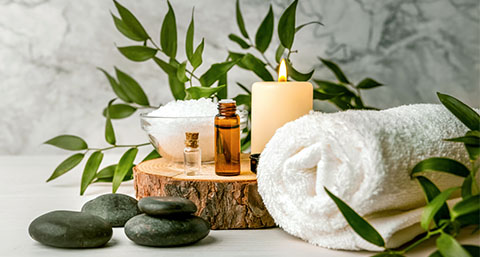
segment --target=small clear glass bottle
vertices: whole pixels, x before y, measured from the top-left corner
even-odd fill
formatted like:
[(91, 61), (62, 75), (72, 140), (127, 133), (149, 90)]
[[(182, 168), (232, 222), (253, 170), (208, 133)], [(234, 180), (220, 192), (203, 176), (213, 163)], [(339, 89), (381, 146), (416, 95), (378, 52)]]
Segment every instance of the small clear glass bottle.
[(185, 174), (189, 176), (193, 176), (199, 173), (201, 169), (201, 150), (198, 144), (199, 132), (186, 132), (186, 136), (184, 152), (184, 164)]

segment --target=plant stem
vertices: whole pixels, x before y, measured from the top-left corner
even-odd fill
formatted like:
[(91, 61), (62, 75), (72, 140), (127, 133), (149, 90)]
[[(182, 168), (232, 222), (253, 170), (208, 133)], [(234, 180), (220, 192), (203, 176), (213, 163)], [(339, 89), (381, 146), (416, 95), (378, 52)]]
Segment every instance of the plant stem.
[(88, 148), (86, 152), (84, 153), (86, 153), (91, 150), (100, 151), (104, 151), (116, 148), (134, 147), (134, 148), (143, 146), (150, 145), (150, 143), (141, 143), (143, 144), (131, 145), (114, 145), (109, 147), (101, 148)]
[[(150, 38), (149, 39), (150, 41), (153, 46), (160, 52), (166, 55), (164, 51)], [(193, 74), (193, 71), (191, 71), (187, 69), (186, 68), (186, 72), (191, 75), (191, 77), (195, 78), (195, 79), (199, 80), (199, 78)], [(174, 59), (177, 63), (179, 61), (174, 58)]]
[(424, 237), (416, 241), (404, 249), (395, 253), (403, 254), (409, 251), (419, 245), (425, 241), (429, 239), (433, 236), (437, 234), (439, 234), (443, 232), (443, 229), (449, 224), (446, 224), (441, 227), (436, 229), (436, 230), (429, 231)]
[(472, 169), (470, 171), (470, 175), (472, 178), (472, 184), (476, 190), (476, 192), (480, 192), (478, 184), (477, 184), (475, 176), (476, 176), (475, 171), (475, 166), (476, 165), (472, 164)]
[(264, 53), (259, 50), (253, 43), (251, 40), (252, 39), (248, 39), (250, 44), (250, 48), (251, 47), (258, 51), (261, 55), (265, 61), (267, 65), (273, 69), (275, 71), (276, 69), (275, 68), (267, 58), (264, 54)]
[(298, 53), (298, 50), (294, 50), (288, 49), (289, 53), (288, 51), (287, 58), (287, 60), (291, 61), (290, 60), (290, 55), (293, 53)]

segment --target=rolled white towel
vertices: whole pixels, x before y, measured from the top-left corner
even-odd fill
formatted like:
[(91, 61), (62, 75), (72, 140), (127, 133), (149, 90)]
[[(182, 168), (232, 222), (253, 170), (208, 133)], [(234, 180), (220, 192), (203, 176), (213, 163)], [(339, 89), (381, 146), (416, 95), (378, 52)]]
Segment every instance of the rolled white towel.
[[(423, 231), (418, 224), (425, 201), (421, 188), (416, 181), (410, 179), (409, 172), (420, 161), (430, 157), (449, 157), (468, 164), (468, 157), (462, 144), (441, 140), (464, 135), (467, 130), (444, 106), (429, 104), (416, 104), (380, 111), (356, 110), (327, 114), (315, 112), (289, 123), (278, 129), (261, 154), (258, 170), (258, 190), (268, 210), (277, 224), (287, 232), (319, 246), (336, 249), (357, 250), (363, 249), (377, 251), (382, 249), (362, 239), (350, 228), (334, 203), (323, 190), (324, 186), (352, 207), (356, 212), (365, 217), (379, 232), (385, 240), (387, 247), (397, 247), (412, 239)], [(461, 183), (461, 179), (452, 175), (439, 173), (426, 174), (441, 190)]]

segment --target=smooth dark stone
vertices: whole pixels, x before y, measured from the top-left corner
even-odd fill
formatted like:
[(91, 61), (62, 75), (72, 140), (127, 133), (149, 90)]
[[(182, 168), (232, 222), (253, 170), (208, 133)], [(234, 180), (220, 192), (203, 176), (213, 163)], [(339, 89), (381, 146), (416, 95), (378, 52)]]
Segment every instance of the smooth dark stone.
[(123, 227), (128, 220), (133, 217), (141, 213), (137, 206), (137, 200), (127, 195), (121, 194), (106, 194), (98, 197), (85, 203), (82, 208), (82, 212), (86, 212), (100, 217), (106, 220), (114, 227)]
[(208, 235), (210, 230), (210, 224), (201, 218), (191, 215), (177, 218), (155, 217), (149, 216), (145, 214), (141, 214), (129, 220), (125, 226), (125, 233), (129, 239), (136, 243), (141, 245), (163, 247), (185, 245), (194, 243), (202, 239)]
[(29, 235), (35, 240), (43, 244), (50, 246), (64, 248), (90, 248), (103, 246), (111, 239), (113, 231), (112, 230), (112, 226), (105, 220), (97, 216), (88, 213), (68, 211), (52, 211), (36, 218), (29, 226)]
[(158, 197), (146, 197), (139, 200), (138, 205), (141, 211), (149, 215), (154, 216), (165, 216), (175, 214), (187, 214), (196, 213), (197, 209), (196, 205), (191, 201), (187, 199), (179, 197), (172, 197), (168, 196), (162, 197), (156, 196)]

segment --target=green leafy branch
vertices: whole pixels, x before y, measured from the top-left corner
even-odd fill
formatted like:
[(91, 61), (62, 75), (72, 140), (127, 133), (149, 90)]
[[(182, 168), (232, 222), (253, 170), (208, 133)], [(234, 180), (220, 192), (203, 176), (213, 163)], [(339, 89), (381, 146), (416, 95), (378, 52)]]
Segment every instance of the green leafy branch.
[[(112, 182), (112, 192), (116, 192), (121, 183), (133, 179), (133, 173), (132, 168), (135, 166), (134, 161), (138, 151), (138, 147), (150, 145), (150, 143), (145, 143), (130, 145), (124, 145), (116, 144), (116, 138), (111, 118), (110, 112), (113, 102), (117, 99), (112, 99), (108, 104), (104, 114), (106, 118), (105, 129), (105, 140), (110, 146), (102, 148), (90, 148), (85, 140), (77, 136), (71, 135), (62, 135), (52, 138), (44, 143), (66, 150), (79, 152), (69, 157), (57, 166), (53, 173), (47, 180), (47, 182), (51, 181), (55, 179), (76, 167), (87, 155), (90, 151), (94, 151), (88, 158), (83, 171), (81, 180), (80, 195), (83, 195), (88, 186), (93, 183), (104, 182)], [(116, 148), (129, 148), (123, 155), (117, 164), (108, 166), (100, 170), (99, 169), (103, 159), (104, 152)], [(152, 150), (143, 160), (144, 161), (160, 157), (156, 150)]]
[[(135, 62), (143, 62), (151, 60), (168, 76), (169, 88), (174, 98), (178, 100), (206, 98), (227, 99), (228, 87), (227, 73), (235, 66), (252, 71), (263, 81), (272, 81), (282, 56), (286, 55), (289, 78), (300, 81), (311, 80), (314, 71), (302, 73), (293, 68), (290, 58), (291, 54), (299, 51), (292, 49), (296, 33), (308, 25), (322, 23), (314, 21), (296, 26), (296, 7), (299, 1), (294, 1), (282, 14), (277, 25), (277, 32), (280, 42), (275, 51), (275, 63), (267, 59), (265, 52), (271, 44), (274, 32), (274, 15), (271, 5), (267, 14), (259, 26), (253, 40), (246, 31), (239, 1), (236, 2), (236, 17), (241, 36), (230, 34), (229, 38), (245, 49), (253, 52), (239, 53), (230, 51), (224, 61), (212, 64), (203, 74), (198, 74), (198, 69), (203, 63), (203, 52), (205, 44), (204, 38), (195, 46), (194, 29), (195, 31), (194, 10), (192, 10), (191, 19), (185, 37), (185, 58), (177, 57), (178, 37), (175, 14), (171, 4), (167, 1), (168, 10), (161, 25), (159, 41), (155, 41), (132, 12), (115, 0), (114, 4), (118, 14), (111, 13), (115, 28), (124, 36), (137, 44), (116, 47), (120, 53), (128, 59)], [(116, 100), (111, 100), (103, 110), (102, 114), (105, 118), (105, 140), (110, 146), (103, 148), (89, 148), (83, 139), (70, 135), (61, 135), (45, 142), (64, 149), (78, 152), (60, 163), (47, 181), (50, 181), (73, 169), (86, 157), (89, 152), (93, 152), (88, 159), (82, 176), (81, 195), (89, 185), (98, 182), (112, 182), (112, 191), (115, 192), (122, 181), (131, 179), (132, 156), (137, 154), (136, 148), (148, 145), (148, 143), (117, 145), (114, 129), (114, 120), (128, 118), (138, 110), (159, 107), (150, 102), (140, 83), (126, 72), (115, 66), (112, 74), (105, 69), (97, 68), (107, 79), (112, 90), (116, 96)], [(355, 97), (346, 90), (341, 93), (331, 89), (329, 85), (317, 87), (313, 98), (330, 101), (342, 109), (363, 107), (359, 91)], [(128, 148), (118, 163), (98, 170), (103, 158), (103, 152), (115, 148)], [(238, 106), (244, 106), (247, 111), (251, 112), (251, 91), (241, 83), (235, 83), (246, 92), (235, 97)], [(247, 127), (243, 132), (248, 135), (242, 139), (242, 152), (249, 148), (251, 133)], [(373, 88), (375, 83), (360, 82), (357, 88)], [(326, 65), (337, 74), (344, 73), (335, 65)], [(340, 87), (348, 87), (350, 83), (330, 82)], [(160, 156), (153, 150), (146, 158), (155, 158)], [(354, 99), (351, 105), (341, 102)], [(62, 146), (69, 145), (71, 149), (63, 148)], [(361, 101), (362, 105), (356, 103)]]
[[(471, 169), (454, 159), (436, 157), (427, 159), (420, 162), (412, 169), (410, 176), (418, 181), (425, 195), (427, 204), (424, 209), (421, 218), (420, 225), (426, 232), (422, 237), (417, 239), (402, 249), (388, 249), (383, 238), (376, 229), (344, 202), (333, 194), (325, 187), (325, 191), (334, 202), (353, 230), (361, 237), (372, 244), (385, 248), (384, 252), (374, 255), (378, 257), (395, 256), (401, 256), (434, 236), (438, 236), (436, 243), (438, 250), (432, 253), (429, 257), (447, 257), (480, 256), (480, 247), (472, 245), (460, 245), (455, 238), (463, 228), (474, 226), (476, 232), (479, 228), (480, 216), (480, 201), (479, 188), (476, 182), (476, 177), (480, 168), (479, 162), (480, 158), (480, 117), (478, 113), (454, 97), (438, 93), (439, 98), (442, 104), (464, 124), (470, 129), (465, 136), (444, 140), (463, 143), (470, 157)], [(427, 178), (421, 175), (427, 172), (441, 172), (465, 178), (461, 187), (453, 187), (441, 192), (435, 184)], [(456, 190), (461, 190), (462, 201), (457, 202), (450, 210), (446, 202)]]
[[(268, 48), (272, 40), (274, 29), (274, 14), (271, 5), (267, 14), (258, 27), (255, 36), (255, 42), (252, 41), (246, 29), (240, 7), (239, 1), (237, 0), (236, 5), (236, 21), (241, 35), (229, 34), (229, 39), (238, 44), (238, 46), (246, 51), (244, 53), (229, 51), (229, 59), (238, 61), (236, 65), (241, 68), (254, 72), (260, 78), (265, 81), (272, 81), (274, 77), (271, 72), (276, 73), (282, 56), (286, 56), (286, 61), (289, 78), (296, 81), (307, 81), (311, 80), (316, 86), (314, 93), (314, 99), (323, 100), (327, 100), (341, 110), (352, 109), (376, 109), (376, 108), (365, 105), (361, 95), (361, 90), (376, 88), (384, 85), (371, 78), (365, 78), (355, 85), (348, 79), (338, 65), (329, 60), (319, 58), (323, 65), (333, 72), (338, 81), (331, 81), (316, 79), (312, 79), (314, 72), (314, 68), (309, 72), (303, 73), (294, 68), (290, 57), (292, 53), (297, 53), (298, 51), (292, 49), (296, 33), (306, 26), (311, 24), (324, 25), (318, 21), (312, 21), (296, 26), (296, 8), (299, 1), (294, 1), (285, 9), (280, 18), (277, 25), (277, 33), (280, 42), (275, 51), (275, 66), (264, 54)], [(250, 92), (246, 90), (247, 94), (238, 95), (235, 100), (239, 100), (247, 109), (251, 108), (249, 99)], [(237, 83), (244, 91), (247, 88), (237, 82)], [(255, 50), (254, 53), (247, 51), (252, 49)], [(261, 58), (254, 55), (259, 53)]]

